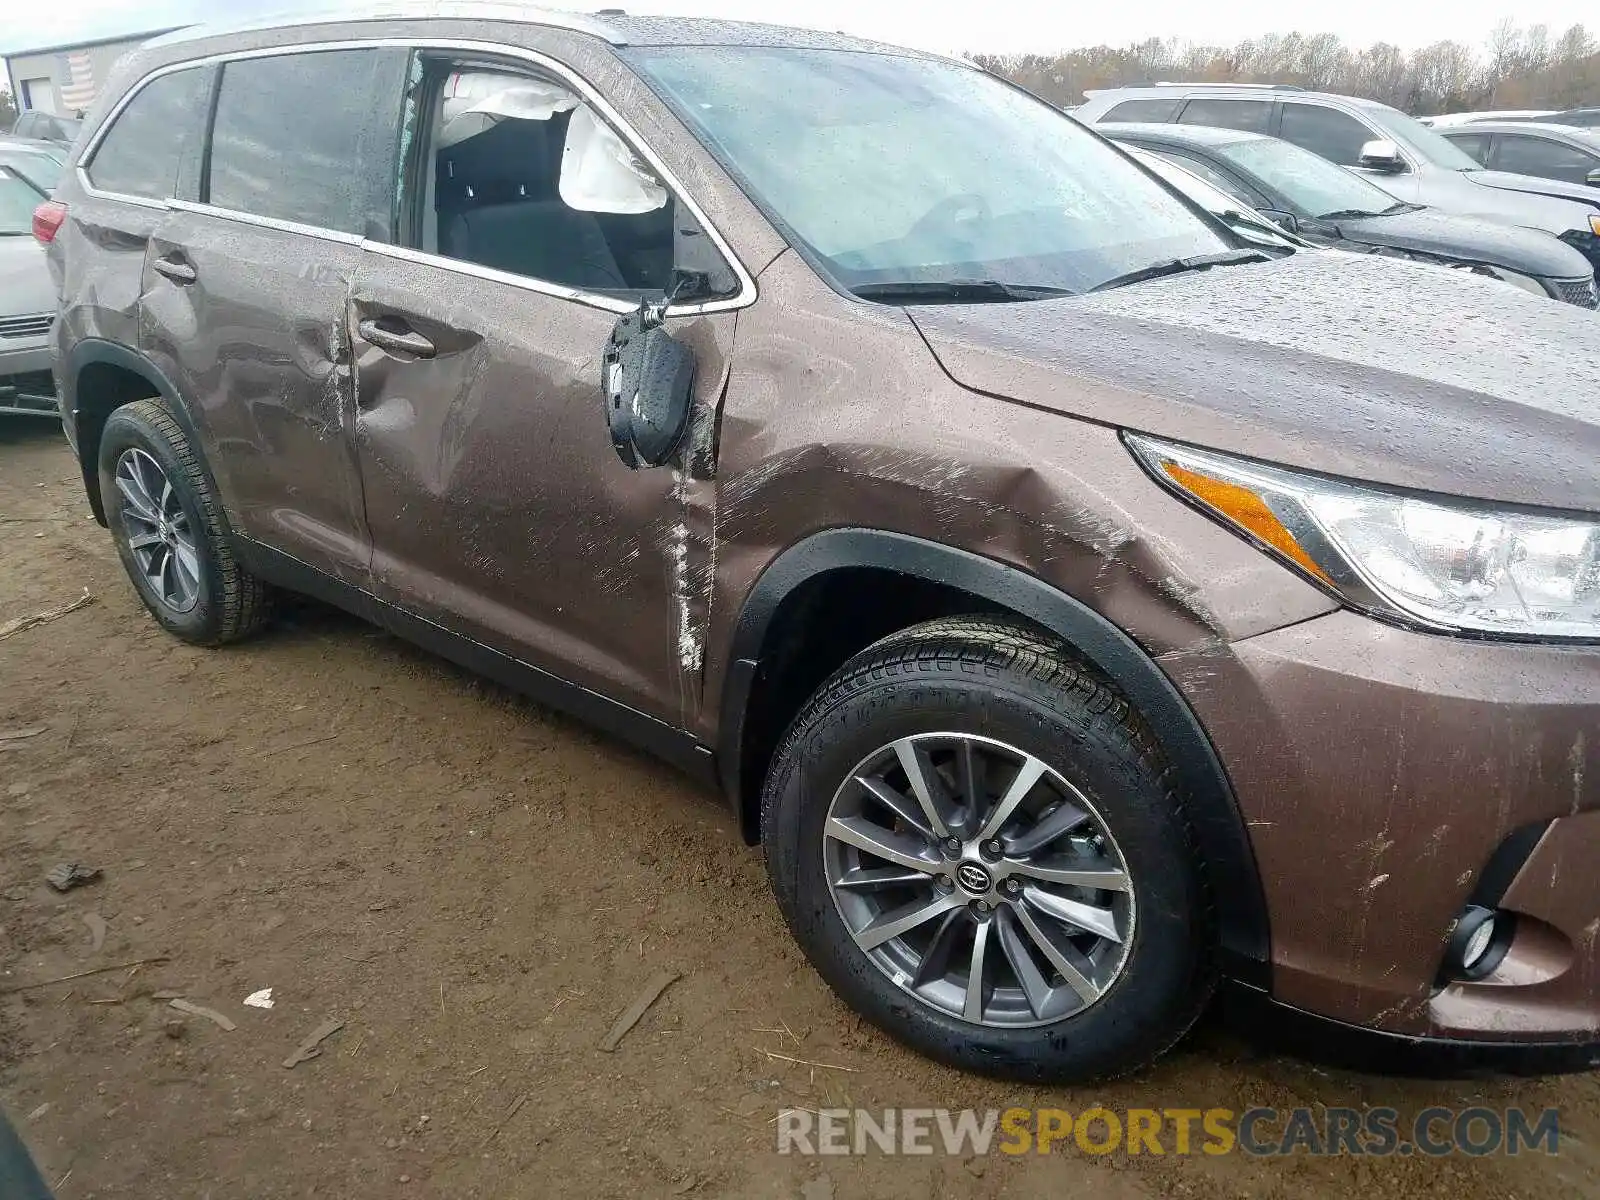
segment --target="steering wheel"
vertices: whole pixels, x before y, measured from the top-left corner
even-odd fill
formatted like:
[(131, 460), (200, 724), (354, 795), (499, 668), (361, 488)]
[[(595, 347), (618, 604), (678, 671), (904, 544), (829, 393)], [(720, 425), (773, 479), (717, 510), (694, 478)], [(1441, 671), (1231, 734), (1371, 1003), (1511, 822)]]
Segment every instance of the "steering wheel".
[(985, 197), (977, 193), (962, 193), (949, 196), (937, 203), (915, 222), (908, 232), (908, 236), (915, 237), (939, 233), (960, 232), (960, 227), (989, 219), (992, 212), (990, 205)]

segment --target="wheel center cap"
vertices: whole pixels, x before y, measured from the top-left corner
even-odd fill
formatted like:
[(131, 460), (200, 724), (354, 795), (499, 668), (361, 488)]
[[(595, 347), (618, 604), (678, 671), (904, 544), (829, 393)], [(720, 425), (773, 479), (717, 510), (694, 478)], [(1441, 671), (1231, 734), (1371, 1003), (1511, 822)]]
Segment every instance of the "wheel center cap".
[(992, 879), (989, 871), (979, 863), (971, 861), (964, 861), (955, 869), (955, 878), (963, 890), (975, 896), (986, 895), (992, 888)]

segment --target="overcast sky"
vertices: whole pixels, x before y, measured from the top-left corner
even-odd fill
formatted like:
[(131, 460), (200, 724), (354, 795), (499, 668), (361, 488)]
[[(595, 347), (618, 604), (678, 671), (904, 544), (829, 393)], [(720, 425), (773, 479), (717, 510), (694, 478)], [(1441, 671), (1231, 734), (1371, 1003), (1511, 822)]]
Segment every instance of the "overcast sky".
[[(1161, 35), (1224, 45), (1268, 32), (1331, 32), (1358, 46), (1382, 39), (1410, 49), (1450, 36), (1480, 48), (1497, 22), (1508, 14), (1524, 25), (1543, 22), (1555, 33), (1587, 18), (1600, 26), (1591, 4), (1570, 0), (1465, 0), (1439, 6), (1383, 0), (1348, 0), (1313, 11), (1272, 0), (1233, 0), (1226, 4), (1197, 4), (1189, 0), (1149, 0), (1136, 4), (1066, 4), (1053, 0), (598, 0), (594, 6), (614, 5), (638, 12), (720, 16), (827, 28), (938, 51), (1047, 51), (1104, 43), (1116, 45)], [(305, 0), (70, 0), (55, 4), (0, 0), (7, 11), (0, 34), (0, 49), (63, 43), (81, 38), (110, 37), (198, 19), (334, 6)]]

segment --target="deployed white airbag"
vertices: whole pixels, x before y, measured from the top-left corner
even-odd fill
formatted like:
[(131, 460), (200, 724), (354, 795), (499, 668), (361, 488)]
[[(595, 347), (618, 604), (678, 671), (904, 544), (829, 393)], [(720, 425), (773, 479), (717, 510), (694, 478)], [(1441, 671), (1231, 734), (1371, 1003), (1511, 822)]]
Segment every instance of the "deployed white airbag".
[(559, 196), (571, 208), (592, 212), (639, 214), (661, 209), (667, 201), (667, 191), (645, 164), (640, 162), (622, 139), (586, 105), (579, 105), (572, 113), (566, 135), (559, 181)]
[(554, 114), (575, 108), (579, 104), (577, 97), (563, 87), (517, 75), (478, 71), (454, 73), (447, 83), (441, 113), (442, 125), (438, 143), (441, 148), (456, 144), (490, 128), (501, 118), (548, 121)]

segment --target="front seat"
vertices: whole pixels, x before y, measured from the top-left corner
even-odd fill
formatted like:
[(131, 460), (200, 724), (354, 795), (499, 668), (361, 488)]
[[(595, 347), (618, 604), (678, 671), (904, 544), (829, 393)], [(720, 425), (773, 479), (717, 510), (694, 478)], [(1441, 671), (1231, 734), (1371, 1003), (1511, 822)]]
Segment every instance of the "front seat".
[(564, 285), (591, 290), (625, 289), (627, 285), (594, 214), (572, 209), (559, 199), (515, 201), (483, 206), (458, 214), (451, 222), (442, 241), (453, 257), (501, 270)]

